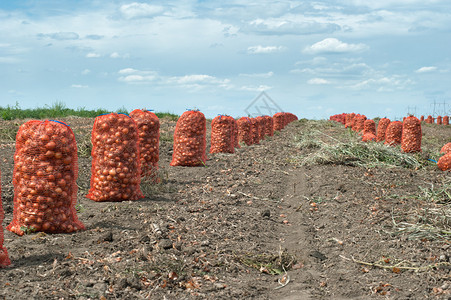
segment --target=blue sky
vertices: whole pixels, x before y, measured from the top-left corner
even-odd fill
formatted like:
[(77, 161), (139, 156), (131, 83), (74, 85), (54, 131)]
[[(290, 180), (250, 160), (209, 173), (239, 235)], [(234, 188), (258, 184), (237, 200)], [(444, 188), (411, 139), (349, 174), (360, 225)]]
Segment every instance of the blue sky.
[(306, 118), (327, 118), (332, 114), (347, 112), (363, 113), (370, 117), (400, 118), (415, 107), (417, 114), (431, 114), (433, 101), (451, 103), (451, 0), (396, 0), (264, 1), (134, 1), (1, 0), (0, 8), (0, 106), (19, 104), (23, 108), (50, 105), (57, 101), (64, 102), (68, 107), (103, 108), (114, 110), (124, 106), (128, 109), (143, 108), (181, 113), (188, 108), (197, 108), (210, 117), (220, 114), (245, 115), (244, 109), (264, 90), (282, 109)]

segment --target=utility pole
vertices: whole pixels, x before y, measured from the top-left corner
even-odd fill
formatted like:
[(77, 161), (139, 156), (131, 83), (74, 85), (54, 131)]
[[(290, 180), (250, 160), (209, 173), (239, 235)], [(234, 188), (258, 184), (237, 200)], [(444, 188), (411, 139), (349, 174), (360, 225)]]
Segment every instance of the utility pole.
[(442, 106), (442, 111), (441, 109), (442, 114), (441, 114), (442, 116), (446, 115), (446, 110), (447, 112), (446, 106), (446, 102), (444, 99), (442, 103), (439, 104)]
[(431, 102), (431, 106), (433, 107), (432, 117), (435, 118), (436, 118), (437, 114), (436, 113), (436, 107), (438, 103), (437, 103), (435, 99), (434, 100), (432, 104)]

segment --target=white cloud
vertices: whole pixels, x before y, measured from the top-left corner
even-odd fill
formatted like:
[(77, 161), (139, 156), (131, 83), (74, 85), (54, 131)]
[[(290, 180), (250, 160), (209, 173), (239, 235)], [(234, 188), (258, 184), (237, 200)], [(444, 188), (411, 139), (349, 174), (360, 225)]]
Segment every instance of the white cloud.
[(79, 39), (79, 35), (77, 33), (73, 32), (57, 32), (53, 33), (50, 33), (46, 34), (40, 33), (37, 35), (39, 39), (40, 38), (49, 38), (57, 40), (75, 40)]
[(264, 54), (280, 52), (284, 50), (285, 48), (282, 46), (264, 46), (259, 45), (255, 46), (252, 46), (248, 47), (247, 52), (247, 53), (252, 54)]
[(97, 58), (101, 57), (101, 55), (97, 53), (92, 52), (87, 54), (86, 53), (86, 58)]
[(216, 78), (212, 76), (208, 75), (196, 74), (192, 75), (186, 75), (182, 77), (176, 77), (177, 79), (175, 80), (179, 83), (183, 84), (197, 82), (209, 82), (216, 81)]
[(357, 6), (361, 6), (368, 7), (372, 9), (390, 8), (397, 7), (403, 8), (404, 7), (410, 8), (413, 5), (424, 5), (424, 6), (436, 4), (442, 1), (440, 0), (380, 0), (376, 1), (360, 0), (352, 0), (350, 1), (348, 0), (347, 3), (352, 4)]
[[(328, 33), (332, 33), (340, 29), (340, 26), (336, 24), (327, 22), (319, 22), (315, 20), (304, 21), (305, 17), (303, 15), (303, 21), (299, 21), (299, 15), (295, 16), (286, 16), (282, 18), (256, 19), (244, 25), (240, 30), (246, 33), (251, 33), (269, 35), (282, 35), (286, 34), (301, 35), (313, 34)], [(292, 17), (291, 21), (288, 17)]]
[(345, 60), (323, 65), (317, 66), (313, 65), (309, 67), (300, 69), (296, 69), (289, 71), (292, 73), (305, 73), (320, 77), (332, 77), (347, 78), (354, 77), (359, 79), (363, 76), (372, 76), (370, 75), (378, 72), (372, 68), (364, 63), (349, 63)]
[(251, 74), (244, 73), (238, 75), (244, 77), (262, 78), (269, 78), (273, 76), (274, 74), (274, 72), (270, 71), (266, 73), (249, 73)]
[(265, 85), (264, 85), (261, 85), (257, 86), (243, 86), (239, 89), (245, 91), (259, 92), (271, 89), (273, 87)]
[(398, 75), (392, 75), (394, 76), (389, 76), (370, 78), (349, 86), (352, 89), (361, 90), (370, 88), (374, 89), (379, 92), (389, 92), (397, 90), (403, 90), (414, 83), (413, 81), (407, 78), (404, 78)]
[(437, 70), (437, 67), (433, 66), (431, 66), (425, 67), (427, 66), (419, 68), (414, 72), (419, 73), (423, 73), (432, 72)]
[(70, 86), (73, 88), (87, 88), (90, 86), (87, 85), (73, 84)]
[(88, 69), (84, 69), (81, 73), (82, 75), (86, 75), (90, 73), (92, 71)]
[(123, 17), (127, 19), (144, 18), (150, 18), (163, 13), (165, 9), (162, 6), (152, 5), (146, 3), (142, 3), (132, 2), (134, 3), (126, 4), (122, 5), (119, 10)]
[(304, 49), (304, 52), (313, 54), (320, 53), (340, 53), (357, 52), (367, 50), (368, 46), (364, 44), (349, 44), (341, 41), (335, 38), (327, 38), (310, 46)]
[(126, 69), (122, 69), (117, 73), (122, 74), (128, 74), (140, 72), (141, 71), (131, 68), (124, 68)]
[(311, 85), (321, 85), (330, 84), (331, 82), (325, 79), (321, 78), (313, 78), (307, 81), (307, 83)]
[(163, 76), (154, 71), (146, 71), (130, 68), (126, 68), (118, 71), (119, 76), (118, 80), (130, 84), (146, 84), (151, 83), (154, 85), (165, 87), (174, 87), (187, 89), (189, 92), (198, 91), (210, 87), (215, 87), (228, 90), (235, 88), (231, 83), (229, 79), (225, 78), (225, 79), (205, 74), (192, 74), (181, 76)]
[(159, 77), (157, 72), (153, 71), (148, 71), (138, 70), (131, 68), (126, 68), (118, 71), (119, 74), (124, 75), (119, 77), (118, 80), (123, 82), (130, 83), (146, 83), (156, 81)]
[(110, 54), (110, 58), (128, 58), (131, 56), (128, 54), (124, 54), (122, 55), (117, 52), (114, 52)]
[(220, 87), (227, 88), (229, 87), (230, 81), (229, 79), (223, 79), (215, 77), (210, 75), (200, 74), (193, 74), (189, 75), (172, 77), (167, 78), (165, 81), (167, 84), (175, 84), (188, 86), (193, 85), (199, 84), (206, 85), (219, 85)]
[(154, 75), (144, 75), (132, 74), (134, 75), (130, 75), (119, 77), (119, 81), (125, 82), (128, 83), (144, 83), (155, 80), (157, 77)]

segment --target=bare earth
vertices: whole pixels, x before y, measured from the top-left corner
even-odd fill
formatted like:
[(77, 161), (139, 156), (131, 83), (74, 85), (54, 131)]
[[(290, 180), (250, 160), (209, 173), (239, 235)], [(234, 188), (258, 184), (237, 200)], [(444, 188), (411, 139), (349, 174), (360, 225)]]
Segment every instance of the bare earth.
[[(142, 188), (147, 197), (138, 201), (115, 203), (97, 203), (84, 198), (89, 187), (91, 160), (89, 156), (89, 137), (94, 119), (66, 118), (76, 135), (79, 149), (79, 216), (87, 230), (72, 234), (52, 234), (33, 233), (20, 237), (5, 230), (5, 246), (14, 265), (0, 270), (0, 299), (318, 299), (451, 299), (451, 217), (448, 203), (441, 203), (444, 195), (437, 190), (443, 186), (449, 187), (450, 172), (442, 172), (432, 163), (420, 169), (376, 167), (370, 168), (341, 165), (299, 165), (297, 158), (310, 153), (316, 149), (300, 149), (295, 140), (313, 121), (302, 120), (292, 123), (281, 132), (257, 145), (239, 148), (236, 153), (210, 155), (206, 167), (187, 168), (169, 167), (172, 151), (172, 135), (176, 121), (162, 119), (160, 154), (162, 184), (143, 183)], [(2, 176), (2, 196), (5, 213), (4, 227), (11, 222), (13, 207), (12, 175), (15, 131), (20, 121), (0, 121), (0, 164)], [(446, 143), (451, 141), (451, 126), (423, 125), (424, 145), (437, 152)], [(326, 142), (344, 141), (349, 133), (341, 124), (328, 123), (319, 127)], [(406, 224), (427, 225), (432, 218), (449, 230), (435, 235), (405, 230)]]

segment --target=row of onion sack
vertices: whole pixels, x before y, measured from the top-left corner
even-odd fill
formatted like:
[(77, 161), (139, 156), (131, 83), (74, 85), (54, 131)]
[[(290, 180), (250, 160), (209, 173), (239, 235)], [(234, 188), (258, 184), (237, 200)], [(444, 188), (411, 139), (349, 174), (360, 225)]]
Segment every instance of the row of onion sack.
[[(54, 120), (33, 120), (27, 122), (20, 127), (16, 137), (16, 151), (14, 157), (13, 183), (14, 187), (14, 199), (13, 220), (5, 229), (22, 236), (27, 230), (51, 233), (67, 233), (83, 230), (84, 226), (78, 219), (76, 212), (78, 165), (77, 146), (73, 132), (67, 123)], [(159, 118), (153, 113), (146, 110), (134, 110), (129, 115), (112, 113), (98, 116), (95, 120), (91, 136), (92, 148), (92, 162), (90, 188), (86, 197), (95, 201), (113, 201), (136, 200), (144, 197), (140, 188), (141, 177), (146, 177), (158, 182), (157, 174), (159, 157)], [(281, 130), (289, 123), (298, 119), (295, 115), (288, 113), (278, 113), (271, 117), (243, 118), (236, 120), (229, 116), (219, 116), (212, 120), (211, 153), (224, 152), (233, 153), (235, 147), (239, 147), (239, 141), (249, 145), (257, 143), (267, 135), (273, 135), (274, 130)], [(191, 110), (184, 113), (177, 122), (174, 134), (174, 146), (172, 166), (197, 166), (206, 163), (206, 118), (200, 111)], [(0, 267), (10, 264), (6, 249), (3, 248), (3, 229), (1, 225), (4, 217), (0, 192)]]
[[(274, 131), (278, 131), (282, 129), (291, 122), (298, 119), (294, 114), (285, 112), (280, 112), (270, 116), (260, 116), (253, 118), (247, 117), (243, 117), (236, 120), (233, 117), (225, 115), (219, 115), (212, 120), (211, 125), (211, 142), (210, 153), (234, 153), (236, 148), (240, 148), (240, 142), (249, 145), (257, 144), (267, 136), (273, 136)], [(195, 110), (189, 110), (182, 114), (177, 122), (174, 135), (174, 140), (173, 157), (170, 166), (196, 166), (205, 165), (207, 159), (206, 154), (206, 118), (202, 112)]]
[(420, 118), (420, 121), (423, 122), (430, 124), (445, 125), (449, 125), (449, 116), (438, 116), (434, 119), (430, 114), (425, 120), (425, 118), (423, 114)]
[[(387, 118), (380, 119), (376, 131), (376, 124), (374, 120), (369, 119), (364, 115), (352, 113), (344, 113), (330, 116), (330, 120), (342, 123), (346, 128), (350, 128), (362, 135), (362, 141), (367, 142), (371, 141), (382, 142), (387, 145), (392, 146), (401, 145), (401, 150), (406, 153), (410, 153), (421, 152), (421, 143), (422, 137), (421, 120), (413, 116), (404, 117), (403, 122), (399, 121), (391, 121)], [(438, 160), (437, 165), (442, 171), (451, 170), (451, 143), (446, 143), (439, 152), (444, 155)]]

